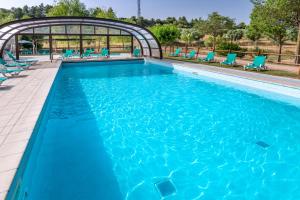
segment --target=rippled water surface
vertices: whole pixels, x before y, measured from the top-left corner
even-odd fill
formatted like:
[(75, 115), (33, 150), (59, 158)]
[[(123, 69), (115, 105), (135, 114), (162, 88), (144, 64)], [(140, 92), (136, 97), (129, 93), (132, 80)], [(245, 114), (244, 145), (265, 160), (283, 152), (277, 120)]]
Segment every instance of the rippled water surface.
[[(289, 104), (271, 100), (224, 85), (217, 84), (211, 81), (196, 79), (172, 72), (171, 68), (137, 62), (130, 63), (100, 64), (95, 63), (77, 64), (68, 64), (62, 67), (57, 78), (39, 129), (25, 172), (20, 192), (26, 199), (43, 200), (57, 199), (88, 200), (112, 200), (116, 199), (153, 200), (162, 198), (161, 194), (167, 194), (166, 199), (176, 199), (180, 200), (199, 199), (212, 200), (216, 199), (259, 200), (293, 200), (300, 199), (300, 109)], [(166, 183), (167, 187), (159, 187), (159, 183)]]

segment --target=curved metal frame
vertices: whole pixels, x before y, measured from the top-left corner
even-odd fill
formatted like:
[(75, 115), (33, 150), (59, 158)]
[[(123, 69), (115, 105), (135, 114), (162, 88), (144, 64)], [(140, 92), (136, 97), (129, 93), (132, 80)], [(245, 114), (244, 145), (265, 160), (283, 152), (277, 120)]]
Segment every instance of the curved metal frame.
[[(71, 17), (63, 16), (61, 17), (50, 17), (26, 19), (9, 22), (0, 26), (0, 40), (5, 41), (1, 44), (0, 42), (0, 57), (2, 57), (4, 49), (8, 41), (14, 36), (28, 29), (49, 26), (49, 27), (59, 25), (87, 25), (98, 26), (117, 29), (124, 31), (135, 37), (141, 46), (143, 53), (146, 48), (150, 52), (145, 55), (153, 58), (158, 56), (152, 56), (152, 50), (155, 49), (159, 51), (159, 56), (160, 60), (163, 56), (161, 46), (156, 37), (148, 30), (138, 25), (116, 20), (99, 18), (89, 17)], [(39, 33), (39, 35), (55, 35), (51, 33)], [(80, 34), (74, 34), (77, 35), (89, 35), (89, 34), (83, 34), (80, 31)], [(143, 46), (142, 40), (144, 40), (147, 46)], [(154, 41), (154, 45), (152, 46), (149, 41)], [(146, 38), (148, 37), (144, 36), (149, 34), (151, 38)], [(4, 35), (7, 38), (3, 39)], [(154, 48), (153, 46), (158, 46)], [(141, 32), (145, 32), (144, 34)], [(93, 35), (97, 34), (90, 34)]]

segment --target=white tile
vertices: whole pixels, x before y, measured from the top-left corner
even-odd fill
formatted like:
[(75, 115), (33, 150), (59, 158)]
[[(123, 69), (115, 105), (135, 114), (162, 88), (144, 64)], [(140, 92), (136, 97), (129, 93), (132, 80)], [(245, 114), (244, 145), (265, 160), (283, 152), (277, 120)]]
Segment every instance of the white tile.
[[(6, 83), (13, 86), (11, 90), (0, 91), (0, 95), (1, 99), (0, 104), (0, 180), (0, 200), (4, 199), (5, 193), (8, 189), (20, 161), (39, 115), (41, 111), (55, 76), (59, 68), (49, 68), (45, 66), (45, 68), (27, 71), (21, 74), (28, 74), (28, 77), (9, 79)], [(60, 62), (54, 63), (45, 62), (43, 65), (60, 66)]]
[(31, 134), (31, 131), (23, 131), (25, 132), (20, 132), (15, 134), (11, 134), (7, 135), (6, 139), (4, 140), (3, 144), (7, 144), (21, 141), (26, 141), (30, 138)]
[(4, 192), (0, 192), (0, 200), (5, 200), (5, 199), (7, 192), (6, 191)]
[(18, 141), (20, 142), (16, 142), (7, 144), (2, 144), (0, 147), (0, 156), (6, 156), (20, 153), (24, 153), (27, 143), (27, 141)]
[(15, 174), (16, 170), (8, 170), (10, 171), (1, 172), (0, 175), (0, 192), (6, 192), (9, 188)]
[[(5, 135), (0, 135), (0, 146), (2, 144), (7, 136)], [(0, 161), (0, 163), (1, 163), (1, 162)]]
[(3, 172), (11, 170), (18, 168), (18, 166), (22, 157), (22, 153), (18, 153), (20, 154), (15, 154), (7, 156), (1, 157), (0, 158), (0, 164), (1, 162), (0, 169), (0, 173)]
[(1, 130), (0, 128), (1, 132), (0, 130), (0, 135), (8, 135), (11, 130), (13, 127), (14, 126), (5, 126), (7, 127), (3, 127)]

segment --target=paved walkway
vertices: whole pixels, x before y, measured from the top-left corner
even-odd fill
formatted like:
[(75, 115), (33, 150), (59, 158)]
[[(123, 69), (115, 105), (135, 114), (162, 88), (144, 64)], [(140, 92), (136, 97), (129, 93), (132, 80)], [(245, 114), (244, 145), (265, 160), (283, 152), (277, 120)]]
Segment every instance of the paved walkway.
[(44, 62), (33, 67), (29, 70), (22, 72), (20, 78), (11, 78), (3, 83), (3, 86), (0, 86), (0, 200), (4, 199), (12, 181), (28, 142), (49, 91), (58, 69), (59, 63)]

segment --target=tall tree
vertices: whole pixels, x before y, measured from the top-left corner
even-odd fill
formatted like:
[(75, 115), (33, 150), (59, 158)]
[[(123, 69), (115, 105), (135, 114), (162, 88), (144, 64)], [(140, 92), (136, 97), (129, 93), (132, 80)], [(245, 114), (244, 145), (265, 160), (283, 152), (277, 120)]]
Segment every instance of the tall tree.
[(213, 12), (213, 13), (209, 15), (207, 20), (203, 21), (200, 22), (197, 26), (198, 29), (206, 34), (211, 35), (213, 39), (213, 50), (215, 50), (216, 44), (216, 38), (219, 36), (221, 36), (229, 30), (233, 28), (235, 24), (233, 19), (221, 15), (216, 12)]
[(99, 7), (95, 7), (97, 8), (91, 10), (90, 13), (91, 16), (101, 18), (113, 19), (117, 19), (116, 13), (114, 11), (111, 7), (107, 9), (108, 10)]
[(170, 25), (166, 24), (164, 25), (156, 25), (150, 28), (151, 32), (156, 36), (160, 43), (166, 46), (171, 44), (175, 42), (180, 36), (180, 30), (174, 25)]
[(191, 29), (182, 29), (181, 34), (181, 35), (180, 39), (185, 42), (186, 52), (188, 47), (193, 41), (198, 40), (203, 36), (200, 36), (199, 32), (195, 31), (197, 30)]
[(14, 20), (14, 14), (9, 11), (10, 10), (0, 8), (0, 25)]
[(47, 14), (49, 16), (87, 16), (89, 15), (84, 4), (79, 1), (81, 0), (59, 0), (49, 11)]
[(284, 9), (281, 9), (285, 4), (284, 0), (267, 0), (265, 3), (261, 4), (256, 4), (252, 12), (251, 21), (252, 24), (256, 24), (259, 29), (278, 46), (278, 62), (282, 61), (281, 60), (282, 48), (284, 44), (289, 38), (288, 30), (292, 27), (290, 25), (289, 20), (288, 20), (290, 16), (288, 11)]
[(256, 49), (258, 48), (257, 43), (258, 41), (262, 36), (261, 30), (259, 29), (255, 26), (251, 24), (246, 28), (245, 33), (246, 37), (251, 40), (254, 44), (254, 48)]
[(296, 28), (297, 26), (298, 32), (297, 40), (296, 53), (296, 58), (295, 62), (298, 64), (300, 64), (300, 0), (287, 0), (286, 7), (284, 8), (287, 8), (291, 17), (291, 22)]
[(185, 16), (181, 16), (183, 17), (179, 17), (177, 21), (177, 24), (178, 28), (190, 28), (191, 27), (188, 21)]
[[(259, 9), (256, 8), (255, 10), (254, 8), (250, 16), (251, 21), (249, 25), (249, 26), (246, 27), (246, 29), (245, 33), (246, 37), (252, 41), (253, 41), (255, 49), (257, 49), (257, 44), (258, 40), (262, 37), (263, 33), (262, 24), (261, 20), (257, 20), (255, 19), (259, 18), (260, 12), (259, 14)], [(257, 2), (255, 5), (258, 6)]]
[[(298, 29), (298, 32), (296, 49), (295, 54), (296, 52), (296, 56), (295, 63), (300, 64), (300, 13), (300, 0), (250, 0), (255, 4), (253, 5), (265, 7), (269, 5), (274, 5), (272, 6), (276, 7), (276, 11), (281, 11), (279, 12), (284, 13), (285, 17), (279, 16), (277, 21), (281, 21), (281, 22), (286, 24), (290, 24), (290, 26), (288, 30), (291, 29)], [(270, 14), (272, 14), (272, 18), (277, 17), (273, 15), (275, 13), (267, 12)], [(266, 15), (268, 19), (268, 17), (266, 14), (265, 17)]]

